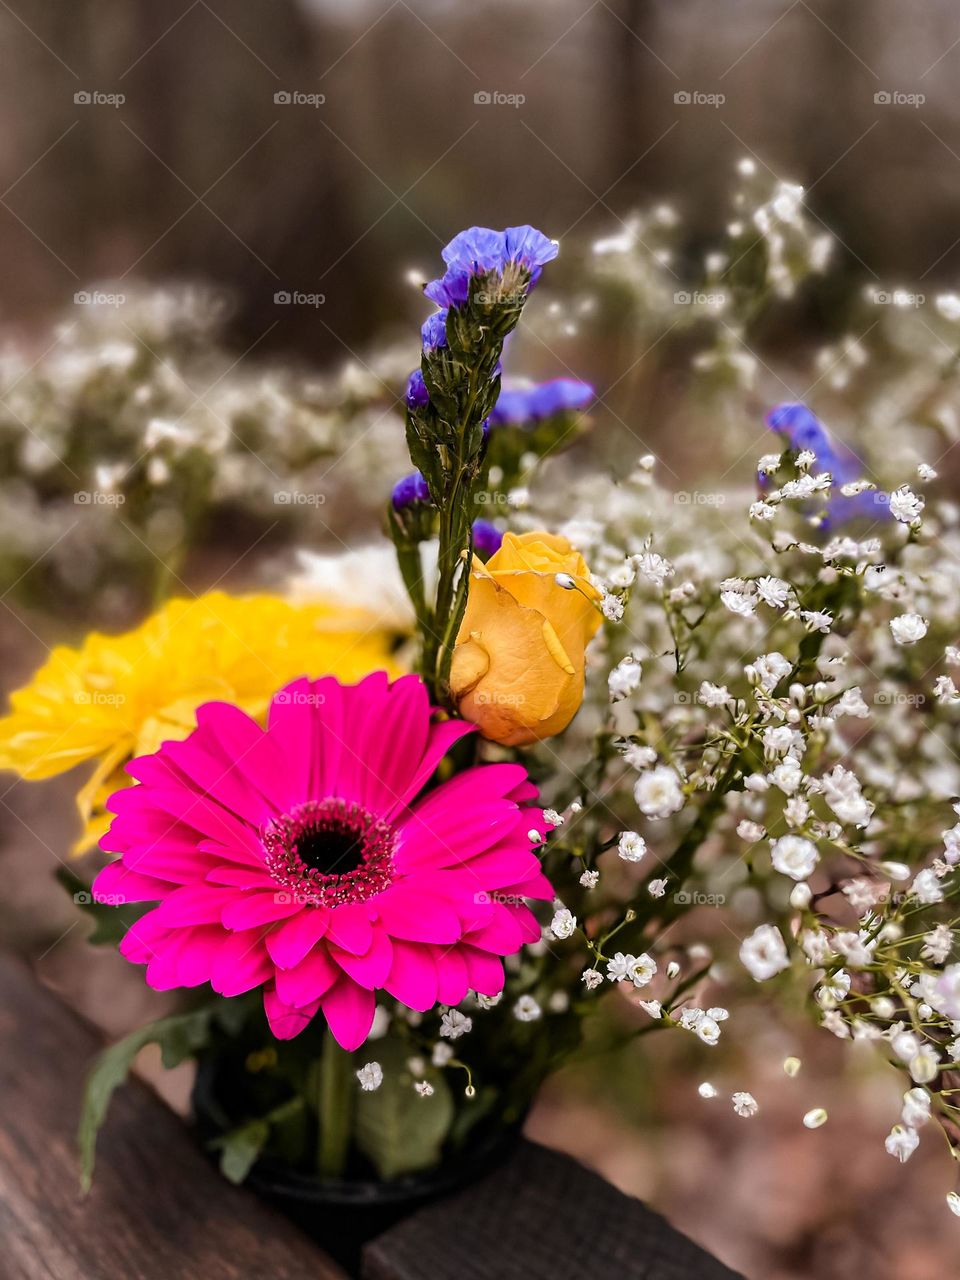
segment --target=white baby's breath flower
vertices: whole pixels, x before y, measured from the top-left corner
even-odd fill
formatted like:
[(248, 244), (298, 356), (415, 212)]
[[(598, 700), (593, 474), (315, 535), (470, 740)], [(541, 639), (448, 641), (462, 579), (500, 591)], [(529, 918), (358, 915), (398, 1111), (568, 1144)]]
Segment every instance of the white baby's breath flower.
[(673, 566), (668, 560), (656, 553), (648, 552), (638, 557), (636, 561), (637, 567), (640, 572), (659, 587), (663, 587), (665, 580), (675, 575), (675, 570)]
[(631, 969), (638, 957), (620, 952), (616, 952), (614, 956), (607, 962), (607, 978), (611, 981), (617, 982), (626, 980), (631, 977)]
[(797, 881), (806, 880), (814, 871), (819, 861), (819, 856), (816, 845), (805, 837), (790, 834), (781, 837), (773, 842), (771, 848), (772, 864), (777, 871)]
[(451, 1040), (457, 1039), (471, 1031), (473, 1023), (471, 1018), (456, 1009), (451, 1009), (442, 1014), (439, 1032), (441, 1036)]
[(639, 808), (644, 815), (651, 818), (666, 818), (679, 811), (685, 803), (680, 780), (675, 770), (671, 766), (661, 765), (651, 770), (641, 773), (634, 787), (634, 797)]
[(608, 593), (603, 595), (600, 606), (604, 617), (609, 621), (616, 623), (622, 620), (624, 612), (624, 604), (621, 597)]
[(774, 608), (783, 608), (788, 602), (791, 590), (788, 582), (781, 578), (770, 576), (764, 576), (756, 579), (756, 586), (759, 597), (767, 605)]
[(913, 1130), (899, 1125), (895, 1125), (885, 1140), (885, 1148), (888, 1153), (904, 1164), (909, 1159), (919, 1144), (919, 1135)]
[(582, 872), (579, 878), (580, 885), (587, 889), (591, 889), (595, 888), (599, 881), (599, 871), (592, 869), (587, 869)]
[(738, 836), (742, 839), (752, 844), (757, 842), (762, 839), (765, 833), (763, 826), (758, 823), (748, 819), (742, 819), (738, 824), (736, 830)]
[(918, 901), (926, 905), (931, 905), (943, 901), (944, 895), (940, 881), (933, 869), (927, 868), (918, 872), (910, 888), (910, 893), (917, 897)]
[(435, 1091), (433, 1084), (426, 1080), (419, 1080), (414, 1083), (414, 1088), (418, 1095), (424, 1098), (432, 1096)]
[(910, 612), (891, 619), (889, 625), (895, 641), (899, 644), (905, 646), (918, 642), (927, 634), (928, 626), (927, 620), (918, 614)]
[(742, 942), (739, 953), (741, 962), (756, 981), (764, 981), (789, 967), (789, 959), (785, 943), (779, 929), (769, 924), (762, 924)]
[(618, 855), (623, 861), (637, 863), (642, 860), (646, 852), (646, 843), (643, 837), (633, 831), (626, 831), (620, 834), (618, 845)]
[(516, 1002), (513, 1009), (514, 1016), (518, 1021), (526, 1023), (538, 1020), (542, 1015), (542, 1010), (535, 998), (529, 995), (522, 995)]
[(610, 672), (608, 678), (608, 685), (611, 702), (618, 702), (631, 695), (639, 688), (642, 676), (642, 666), (639, 660), (629, 654), (616, 665)]
[(597, 969), (587, 968), (581, 975), (581, 980), (588, 991), (594, 990), (602, 984), (603, 980), (603, 976)]
[(865, 828), (873, 815), (874, 805), (863, 797), (859, 780), (853, 772), (837, 764), (831, 772), (820, 779), (820, 790), (826, 802), (841, 822)]
[(644, 953), (634, 958), (628, 969), (628, 976), (637, 988), (647, 985), (657, 972), (657, 963), (648, 953)]
[(732, 1096), (732, 1102), (735, 1113), (739, 1116), (745, 1118), (750, 1118), (756, 1115), (759, 1110), (759, 1106), (756, 1100), (751, 1093), (744, 1091), (737, 1091)]
[(377, 1090), (383, 1082), (383, 1072), (380, 1064), (374, 1061), (366, 1063), (355, 1073), (363, 1091), (371, 1092)]
[(555, 938), (565, 940), (572, 936), (577, 926), (577, 918), (566, 908), (560, 908), (556, 912), (551, 922), (550, 928)]
[(664, 896), (668, 882), (666, 878), (662, 878), (652, 880), (648, 883), (647, 888), (651, 897), (658, 899)]
[(890, 494), (889, 503), (890, 513), (899, 521), (909, 525), (919, 521), (925, 505), (925, 500), (912, 492), (909, 486), (903, 485)]
[(715, 685), (703, 680), (697, 695), (697, 701), (709, 708), (717, 708), (725, 706), (732, 699), (725, 685)]

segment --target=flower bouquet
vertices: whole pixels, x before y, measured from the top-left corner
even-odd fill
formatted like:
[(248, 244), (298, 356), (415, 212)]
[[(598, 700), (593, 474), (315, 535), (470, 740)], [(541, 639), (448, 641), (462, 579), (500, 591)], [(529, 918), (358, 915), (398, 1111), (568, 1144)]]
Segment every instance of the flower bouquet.
[[(658, 485), (651, 456), (613, 474), (551, 471), (560, 452), (584, 433), (593, 388), (569, 377), (526, 386), (509, 380), (509, 339), (557, 245), (531, 227), (464, 231), (443, 250), (445, 273), (424, 288), (435, 309), (422, 326), (422, 360), (406, 384), (406, 442), (415, 471), (395, 484), (384, 517), (410, 614), (393, 607), (395, 580), (383, 569), (381, 611), (351, 592), (305, 604), (270, 595), (173, 600), (126, 636), (91, 635), (78, 650), (57, 649), (0, 723), (0, 764), (37, 779), (95, 760), (79, 799), (86, 850), (98, 843), (109, 859), (91, 883), (64, 876), (80, 904), (157, 992), (185, 992), (178, 1009), (105, 1051), (89, 1078), (79, 1136), (86, 1182), (107, 1102), (145, 1043), (159, 1043), (166, 1065), (196, 1059), (199, 1128), (227, 1176), (309, 1205), (314, 1225), (323, 1206), (416, 1203), (489, 1167), (510, 1147), (544, 1079), (569, 1060), (601, 1056), (654, 1030), (671, 1030), (709, 1054), (727, 1032), (728, 1006), (762, 982), (786, 1001), (799, 991), (818, 1022), (840, 1039), (868, 1042), (904, 1076), (902, 1115), (894, 1113), (886, 1150), (906, 1161), (929, 1123), (960, 1151), (960, 965), (957, 961), (957, 689), (950, 669), (960, 664), (960, 516), (954, 503), (917, 492), (937, 479), (933, 464), (911, 451), (934, 437), (929, 424), (884, 465), (913, 468), (882, 487), (861, 458), (799, 401), (773, 407), (754, 492), (678, 495)], [(779, 288), (799, 232), (795, 188), (766, 205), (751, 269)], [(710, 280), (737, 288), (737, 261), (709, 262)], [(761, 1105), (747, 1089), (733, 1090), (729, 1102), (745, 1118)], [(820, 1107), (802, 1117), (812, 1130), (828, 1118)]]

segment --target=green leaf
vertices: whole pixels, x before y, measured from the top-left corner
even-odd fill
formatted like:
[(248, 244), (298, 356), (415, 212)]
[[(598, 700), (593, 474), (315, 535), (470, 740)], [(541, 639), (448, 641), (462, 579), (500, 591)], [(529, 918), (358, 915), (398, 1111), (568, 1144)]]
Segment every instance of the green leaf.
[(356, 1141), (359, 1148), (373, 1163), (380, 1177), (386, 1180), (410, 1172), (428, 1168), (439, 1160), (441, 1148), (453, 1122), (454, 1108), (449, 1088), (441, 1073), (431, 1071), (427, 1077), (434, 1088), (433, 1096), (422, 1097), (414, 1090), (414, 1080), (405, 1065), (408, 1051), (397, 1041), (375, 1041), (376, 1056), (383, 1069), (385, 1079), (376, 1091), (359, 1093), (356, 1108)]
[(170, 1016), (138, 1029), (124, 1039), (104, 1050), (95, 1061), (86, 1081), (77, 1138), (81, 1164), (81, 1187), (85, 1193), (90, 1189), (94, 1167), (97, 1135), (106, 1115), (113, 1093), (127, 1078), (137, 1055), (147, 1045), (153, 1043), (160, 1045), (164, 1067), (174, 1067), (208, 1043), (211, 1019), (217, 1007), (212, 1005), (204, 1008)]
[(239, 1184), (243, 1182), (265, 1146), (270, 1134), (270, 1122), (266, 1119), (256, 1119), (228, 1132), (211, 1144), (212, 1148), (220, 1151), (219, 1167), (223, 1175), (232, 1183)]

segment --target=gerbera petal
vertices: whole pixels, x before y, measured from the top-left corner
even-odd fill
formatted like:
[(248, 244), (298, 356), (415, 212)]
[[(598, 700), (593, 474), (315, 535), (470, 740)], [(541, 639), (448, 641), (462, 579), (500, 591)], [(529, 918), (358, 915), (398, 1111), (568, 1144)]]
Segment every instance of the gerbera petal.
[(374, 931), (370, 949), (364, 955), (358, 956), (333, 945), (329, 948), (331, 956), (341, 970), (361, 986), (371, 989), (381, 987), (389, 974), (393, 960), (393, 945), (389, 936), (382, 931)]
[(491, 997), (498, 995), (503, 989), (505, 981), (504, 967), (500, 958), (473, 946), (463, 945), (457, 949), (466, 962), (470, 989), (480, 994)]
[(188, 988), (196, 987), (210, 981), (216, 956), (229, 935), (222, 928), (215, 926), (200, 926), (185, 930), (185, 942), (178, 953), (176, 963), (178, 985)]
[(95, 900), (101, 902), (108, 901), (118, 905), (133, 902), (159, 901), (171, 890), (171, 882), (142, 874), (125, 866), (121, 860), (105, 866), (96, 877), (91, 888), (91, 892)]
[(276, 971), (275, 984), (277, 995), (286, 1004), (295, 1007), (302, 1007), (321, 997), (340, 978), (340, 969), (322, 948), (315, 948), (292, 969), (280, 969)]
[(376, 1004), (373, 992), (360, 986), (344, 975), (320, 1000), (320, 1006), (332, 1034), (343, 1049), (353, 1051), (364, 1042), (372, 1025)]
[(357, 955), (364, 954), (370, 947), (373, 935), (373, 930), (367, 910), (359, 905), (349, 904), (332, 909), (329, 916), (327, 928), (327, 936), (330, 941), (345, 950)]
[(272, 986), (265, 986), (264, 991), (264, 1008), (272, 1034), (279, 1040), (288, 1040), (294, 1038), (303, 1031), (319, 1010), (320, 1004), (319, 1000), (300, 1008), (293, 1008), (283, 1003)]
[[(497, 903), (489, 923), (465, 936), (465, 941), (479, 948), (501, 956), (511, 955), (520, 950), (525, 938), (519, 923), (505, 906)], [(537, 937), (540, 936), (538, 928)]]
[(452, 1006), (459, 1004), (465, 997), (470, 985), (467, 964), (457, 947), (443, 952), (434, 952), (438, 978), (437, 998), (439, 1002)]
[(200, 883), (180, 887), (167, 895), (156, 911), (156, 920), (162, 925), (173, 928), (218, 923), (225, 906), (237, 897), (234, 889)]
[(406, 785), (403, 797), (399, 797), (382, 816), (386, 818), (391, 818), (401, 811), (405, 804), (419, 793), (429, 780), (443, 757), (458, 740), (468, 734), (475, 731), (474, 726), (464, 721), (454, 719), (433, 724), (424, 753), (416, 769), (411, 775)]
[(305, 907), (299, 913), (281, 923), (267, 934), (266, 941), (267, 949), (275, 964), (281, 968), (293, 968), (313, 949), (326, 931), (330, 914), (323, 908)]
[(249, 929), (283, 920), (300, 913), (304, 909), (294, 895), (275, 886), (273, 890), (239, 895), (232, 893), (222, 912), (221, 919), (226, 928), (236, 931)]
[(211, 984), (214, 990), (225, 996), (236, 996), (254, 988), (274, 975), (274, 967), (266, 950), (261, 931), (251, 930), (246, 932), (229, 934), (215, 958), (212, 969)]
[(458, 916), (445, 899), (429, 892), (421, 884), (401, 881), (376, 897), (376, 909), (383, 927), (394, 937), (414, 942), (453, 943), (460, 938), (462, 929)]
[(389, 977), (383, 984), (385, 990), (410, 1008), (424, 1013), (436, 1004), (438, 983), (436, 965), (428, 947), (398, 940), (393, 942), (393, 961)]
[(323, 697), (308, 678), (292, 681), (271, 700), (268, 716), (268, 735), (276, 744), (285, 761), (291, 792), (305, 797), (311, 795), (311, 781), (314, 767), (316, 707), (324, 705), (318, 700)]

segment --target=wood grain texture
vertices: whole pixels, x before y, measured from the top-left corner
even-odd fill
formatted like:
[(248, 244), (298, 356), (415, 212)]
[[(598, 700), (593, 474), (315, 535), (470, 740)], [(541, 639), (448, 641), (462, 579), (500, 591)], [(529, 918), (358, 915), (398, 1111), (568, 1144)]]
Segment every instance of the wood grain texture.
[(246, 1192), (229, 1186), (205, 1159), (181, 1121), (141, 1084), (134, 1081), (117, 1093), (101, 1137), (94, 1187), (87, 1199), (80, 1196), (74, 1141), (84, 1075), (100, 1045), (98, 1038), (50, 993), (39, 986), (22, 962), (0, 955), (0, 1241), (0, 1279), (5, 1280), (279, 1280), (342, 1280), (342, 1275), (305, 1236)]
[(569, 1158), (525, 1141), (507, 1167), (444, 1202), (422, 1211), (369, 1244), (364, 1253), (363, 1280), (523, 1280), (744, 1280), (675, 1230), (661, 1217)]

